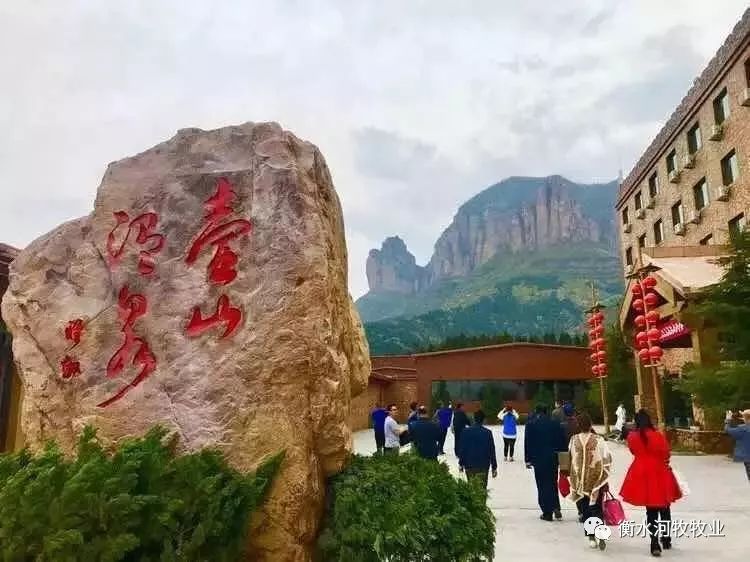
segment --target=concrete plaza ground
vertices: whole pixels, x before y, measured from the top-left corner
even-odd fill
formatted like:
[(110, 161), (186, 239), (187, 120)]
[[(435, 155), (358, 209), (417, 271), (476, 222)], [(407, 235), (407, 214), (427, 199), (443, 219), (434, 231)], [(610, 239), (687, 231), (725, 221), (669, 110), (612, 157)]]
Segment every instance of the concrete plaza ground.
[[(651, 559), (648, 549), (648, 539), (637, 537), (621, 537), (619, 529), (614, 529), (605, 551), (590, 550), (585, 540), (582, 527), (577, 521), (575, 505), (562, 498), (563, 520), (549, 523), (540, 520), (533, 474), (523, 463), (523, 427), (519, 436), (515, 463), (502, 462), (502, 441), (498, 427), (492, 427), (498, 448), (499, 472), (497, 479), (490, 479), (488, 503), (497, 519), (496, 561), (558, 562), (562, 560), (593, 559), (607, 557), (622, 562)], [(674, 538), (674, 549), (663, 553), (662, 559), (703, 562), (710, 560), (729, 562), (750, 561), (750, 487), (742, 465), (720, 456), (674, 456), (671, 464), (682, 473), (692, 493), (672, 506), (673, 520), (713, 522), (718, 519), (724, 526), (724, 537)], [(625, 445), (610, 442), (614, 460), (614, 472), (610, 482), (613, 492), (618, 492), (632, 457)], [(375, 449), (372, 431), (360, 431), (355, 436), (355, 450), (361, 454), (371, 454)], [(452, 438), (449, 431), (445, 460), (454, 474), (459, 477)], [(641, 524), (645, 516), (644, 510), (624, 504), (626, 519)]]

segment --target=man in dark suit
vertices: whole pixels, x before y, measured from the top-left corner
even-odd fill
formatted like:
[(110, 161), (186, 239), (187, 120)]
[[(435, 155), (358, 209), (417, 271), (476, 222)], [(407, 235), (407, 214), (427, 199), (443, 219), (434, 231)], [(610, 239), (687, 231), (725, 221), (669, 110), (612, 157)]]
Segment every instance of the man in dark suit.
[(462, 434), (459, 449), (459, 470), (466, 472), (467, 478), (480, 480), (486, 490), (487, 489), (489, 468), (492, 467), (492, 474), (493, 478), (497, 477), (497, 463), (494, 439), (491, 431), (482, 425), (485, 417), (483, 410), (478, 410), (474, 415), (475, 424), (465, 429)]
[(411, 442), (417, 453), (421, 457), (430, 460), (436, 460), (440, 451), (441, 432), (438, 424), (430, 420), (425, 406), (419, 406), (417, 412), (419, 417), (410, 425)]
[(525, 460), (527, 468), (533, 468), (538, 492), (538, 502), (542, 512), (540, 518), (546, 521), (553, 521), (553, 515), (558, 519), (562, 518), (557, 485), (558, 467), (558, 452), (568, 450), (564, 428), (559, 423), (551, 419), (548, 414), (547, 406), (541, 405), (536, 407), (536, 415), (534, 421), (528, 424), (525, 429), (525, 439), (524, 444)]
[(470, 426), (470, 422), (466, 413), (463, 409), (463, 404), (459, 402), (456, 405), (453, 416), (454, 449), (456, 456), (459, 456), (459, 446), (462, 434), (466, 427)]

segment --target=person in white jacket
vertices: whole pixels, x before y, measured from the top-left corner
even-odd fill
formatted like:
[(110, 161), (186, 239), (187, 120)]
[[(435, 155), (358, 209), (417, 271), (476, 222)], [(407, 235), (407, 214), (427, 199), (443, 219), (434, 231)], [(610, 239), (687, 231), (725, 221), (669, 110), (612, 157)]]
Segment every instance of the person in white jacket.
[(615, 412), (616, 417), (615, 430), (619, 432), (619, 436), (618, 439), (621, 440), (623, 439), (623, 431), (626, 420), (626, 410), (623, 404), (621, 402)]
[(517, 436), (517, 422), (519, 415), (515, 409), (507, 402), (504, 408), (498, 414), (498, 418), (503, 426), (502, 434), (504, 445), (504, 462), (513, 461), (515, 443)]

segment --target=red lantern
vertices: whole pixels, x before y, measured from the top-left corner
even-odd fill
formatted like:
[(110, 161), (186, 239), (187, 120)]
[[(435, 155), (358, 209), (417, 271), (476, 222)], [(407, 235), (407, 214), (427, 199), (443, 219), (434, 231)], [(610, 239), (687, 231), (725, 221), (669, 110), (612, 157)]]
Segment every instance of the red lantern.
[(648, 343), (648, 337), (646, 331), (642, 331), (637, 333), (635, 338), (636, 342), (639, 347), (642, 347)]
[(663, 354), (663, 350), (661, 347), (657, 346), (652, 346), (648, 351), (649, 357), (650, 357), (652, 361), (658, 361), (662, 358)]
[(655, 324), (660, 320), (660, 316), (659, 312), (655, 310), (650, 310), (646, 315), (646, 319), (649, 324)]
[(646, 317), (642, 315), (637, 315), (634, 320), (634, 324), (639, 328), (644, 328), (646, 325)]
[(640, 360), (644, 363), (648, 361), (650, 357), (648, 348), (644, 348), (639, 350), (638, 355)]
[(607, 371), (607, 365), (604, 363), (603, 363), (599, 365), (599, 375), (604, 376), (606, 375)]
[(593, 374), (598, 376), (599, 372), (599, 367), (598, 365), (594, 365), (591, 367), (591, 371)]
[(647, 336), (649, 341), (659, 341), (660, 339), (660, 330), (656, 328), (652, 328), (647, 331)]
[(603, 351), (598, 351), (596, 355), (597, 355), (597, 359), (600, 363), (604, 363), (602, 362), (606, 361), (606, 355), (607, 355), (605, 350), (601, 350)]
[(601, 323), (604, 319), (604, 314), (601, 312), (596, 312), (593, 316), (597, 323)]
[(602, 325), (597, 325), (594, 329), (596, 332), (597, 337), (602, 337), (604, 334), (604, 326)]
[(598, 340), (590, 340), (588, 345), (589, 349), (594, 350), (596, 350), (596, 341)]
[(596, 350), (603, 348), (605, 344), (605, 340), (603, 338), (599, 338), (594, 341), (596, 348), (599, 348)]
[(652, 293), (647, 293), (644, 298), (645, 304), (650, 308), (657, 306), (658, 302), (658, 298), (656, 294), (651, 292)]
[(644, 309), (644, 301), (641, 299), (635, 299), (632, 304), (632, 308), (638, 312), (642, 312)]
[(632, 294), (638, 296), (642, 295), (643, 291), (643, 289), (639, 283), (636, 283), (632, 286), (631, 290)]
[(594, 317), (592, 316), (591, 316), (587, 319), (587, 323), (591, 326), (593, 327), (597, 323)]
[(657, 285), (657, 281), (654, 277), (648, 276), (648, 277), (643, 278), (642, 283), (645, 288), (653, 288)]
[(598, 359), (598, 352), (594, 351), (596, 352), (591, 353), (590, 357), (589, 357), (592, 363), (597, 363)]

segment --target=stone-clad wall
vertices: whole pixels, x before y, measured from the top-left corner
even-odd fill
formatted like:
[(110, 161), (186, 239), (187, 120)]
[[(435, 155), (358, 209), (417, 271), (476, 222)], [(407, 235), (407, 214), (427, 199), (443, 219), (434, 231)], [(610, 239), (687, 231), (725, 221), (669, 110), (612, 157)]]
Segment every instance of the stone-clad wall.
[(371, 377), (366, 391), (352, 400), (350, 408), (349, 425), (353, 432), (370, 428), (370, 413), (375, 405), (379, 403), (383, 407), (390, 403), (396, 403), (399, 409), (397, 419), (401, 422), (405, 422), (409, 412), (409, 404), (417, 399), (417, 384), (415, 379), (398, 379), (390, 381), (379, 381)]

